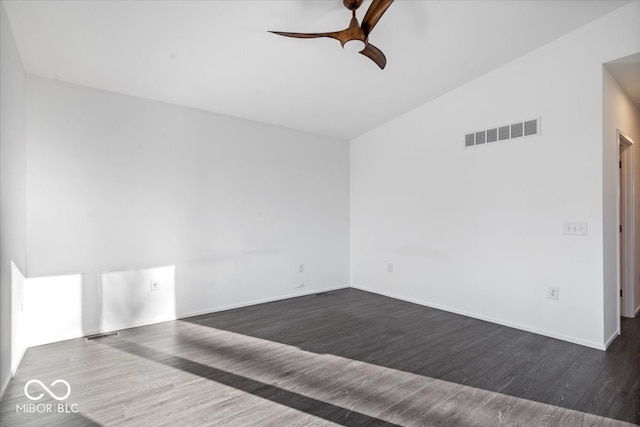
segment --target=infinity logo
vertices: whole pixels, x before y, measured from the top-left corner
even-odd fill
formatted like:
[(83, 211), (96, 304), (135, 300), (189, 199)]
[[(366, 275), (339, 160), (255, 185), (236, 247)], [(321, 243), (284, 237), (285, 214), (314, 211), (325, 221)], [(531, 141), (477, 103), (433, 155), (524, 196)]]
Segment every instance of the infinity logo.
[(71, 391), (70, 385), (67, 381), (60, 379), (55, 380), (50, 386), (52, 387), (59, 383), (63, 384), (67, 387), (67, 391), (65, 395), (60, 397), (55, 394), (44, 384), (40, 380), (32, 379), (25, 384), (24, 391), (25, 396), (32, 400), (40, 400), (44, 395), (44, 393), (41, 393), (33, 397), (28, 391), (28, 387), (33, 383), (38, 383), (51, 397), (59, 401), (66, 399), (70, 395)]

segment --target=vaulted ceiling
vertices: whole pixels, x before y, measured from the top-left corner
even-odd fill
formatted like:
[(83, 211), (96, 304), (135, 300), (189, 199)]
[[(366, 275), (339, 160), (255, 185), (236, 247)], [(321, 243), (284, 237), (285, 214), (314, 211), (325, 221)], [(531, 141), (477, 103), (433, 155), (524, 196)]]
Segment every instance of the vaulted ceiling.
[(640, 109), (640, 52), (608, 63), (605, 65), (614, 78), (619, 84), (633, 103)]
[[(4, 1), (26, 70), (30, 74), (320, 134), (350, 139), (441, 95), (565, 34), (619, 7), (629, 1), (561, 0), (457, 1), (395, 1), (372, 33), (370, 41), (387, 55), (388, 65), (383, 71), (365, 57), (342, 50), (338, 42), (330, 39), (290, 39), (271, 34), (266, 31), (321, 32), (339, 30), (348, 26), (350, 14), (340, 0), (237, 1)], [(371, 1), (366, 0), (357, 13), (362, 18)]]

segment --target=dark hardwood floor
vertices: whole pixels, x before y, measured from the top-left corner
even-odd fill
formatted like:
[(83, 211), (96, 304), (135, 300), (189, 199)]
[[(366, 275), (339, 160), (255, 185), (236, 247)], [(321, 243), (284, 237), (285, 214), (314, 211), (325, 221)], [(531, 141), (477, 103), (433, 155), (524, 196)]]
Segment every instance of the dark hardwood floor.
[[(119, 335), (93, 341), (71, 340), (29, 349), (0, 406), (0, 426), (109, 425), (230, 425), (301, 426), (324, 425), (499, 426), (503, 425), (594, 426), (640, 424), (640, 319), (622, 319), (622, 333), (605, 352), (353, 289), (348, 289), (259, 305), (122, 331)], [(75, 413), (24, 413), (24, 403), (59, 404), (47, 392), (37, 403), (24, 398), (25, 383), (35, 377), (48, 386), (58, 378), (68, 381), (72, 390), (64, 404), (77, 404)], [(63, 394), (60, 385), (50, 387), (54, 393)], [(32, 384), (32, 394), (45, 391)]]

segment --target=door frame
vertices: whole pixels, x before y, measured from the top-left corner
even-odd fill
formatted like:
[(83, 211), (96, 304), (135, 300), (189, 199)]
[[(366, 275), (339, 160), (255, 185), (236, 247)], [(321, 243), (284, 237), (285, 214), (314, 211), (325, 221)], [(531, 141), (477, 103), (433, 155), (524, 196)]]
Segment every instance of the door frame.
[[(620, 295), (618, 307), (618, 324), (621, 316), (628, 317), (635, 317), (634, 272), (634, 231), (634, 194), (633, 157), (632, 152), (634, 145), (634, 141), (617, 128), (616, 135), (618, 160), (621, 170), (618, 174), (617, 221), (621, 232), (616, 233), (618, 258), (617, 267), (618, 287)], [(620, 332), (620, 323), (617, 328)]]

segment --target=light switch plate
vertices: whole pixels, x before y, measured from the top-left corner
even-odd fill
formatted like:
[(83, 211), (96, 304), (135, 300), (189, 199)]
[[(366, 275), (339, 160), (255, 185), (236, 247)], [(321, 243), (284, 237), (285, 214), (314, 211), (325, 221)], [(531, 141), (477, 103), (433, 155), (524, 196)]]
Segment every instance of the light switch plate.
[(588, 229), (587, 222), (581, 222), (566, 221), (564, 224), (564, 234), (571, 235), (588, 235)]

